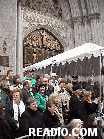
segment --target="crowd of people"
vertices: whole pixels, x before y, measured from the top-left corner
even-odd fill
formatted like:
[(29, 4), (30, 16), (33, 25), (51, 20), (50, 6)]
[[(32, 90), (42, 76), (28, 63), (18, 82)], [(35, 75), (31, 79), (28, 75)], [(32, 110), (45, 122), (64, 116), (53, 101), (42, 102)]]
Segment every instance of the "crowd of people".
[[(53, 128), (64, 127), (68, 129), (70, 136), (61, 137), (59, 138), (72, 139), (103, 139), (98, 129), (98, 137), (91, 137), (87, 136), (83, 137), (79, 134), (79, 131), (83, 127), (88, 128), (92, 127), (97, 127), (97, 119), (96, 121), (98, 107), (99, 97), (99, 84), (92, 85), (90, 79), (88, 82), (84, 82), (78, 81), (78, 76), (72, 76), (73, 81), (68, 82), (63, 78), (58, 78), (55, 72), (49, 76), (48, 74), (42, 75), (37, 75), (33, 76), (34, 72), (33, 70), (27, 70), (26, 75), (23, 79), (23, 81), (19, 75), (14, 75), (13, 70), (8, 70), (4, 75), (0, 75), (0, 91), (1, 89), (0, 98), (0, 138), (5, 139), (11, 139), (18, 138), (22, 136), (29, 135), (29, 128), (42, 128), (44, 131), (44, 128)], [(72, 129), (77, 127), (79, 130), (75, 132), (79, 135), (73, 137), (72, 133)], [(54, 137), (58, 139), (58, 136)], [(39, 138), (38, 136), (34, 138)]]

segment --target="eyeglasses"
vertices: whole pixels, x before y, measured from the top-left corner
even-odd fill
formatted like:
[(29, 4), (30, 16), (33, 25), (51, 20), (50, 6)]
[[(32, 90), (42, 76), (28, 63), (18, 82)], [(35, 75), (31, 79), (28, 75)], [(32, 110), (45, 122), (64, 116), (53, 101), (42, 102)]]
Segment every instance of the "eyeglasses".
[(13, 97), (20, 97), (20, 95), (13, 95)]
[(48, 81), (44, 81), (42, 82), (46, 82)]

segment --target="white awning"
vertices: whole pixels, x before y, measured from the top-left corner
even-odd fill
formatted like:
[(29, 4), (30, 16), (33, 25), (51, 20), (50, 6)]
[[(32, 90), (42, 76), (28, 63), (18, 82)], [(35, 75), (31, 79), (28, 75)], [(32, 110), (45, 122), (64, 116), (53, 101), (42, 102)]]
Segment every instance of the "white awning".
[(100, 50), (101, 50), (104, 48), (102, 47), (92, 43), (86, 43), (82, 45), (74, 48), (74, 49), (69, 50), (57, 55), (42, 61), (34, 64), (30, 66), (24, 68), (24, 70), (33, 69), (40, 69), (44, 67), (45, 69), (46, 67), (47, 66), (51, 64), (55, 64), (59, 65), (61, 62), (63, 65), (67, 62), (70, 64), (73, 59), (74, 63), (75, 61), (76, 63), (79, 58), (81, 61), (86, 57), (88, 57), (89, 60), (93, 54), (94, 57), (96, 57), (100, 56)]

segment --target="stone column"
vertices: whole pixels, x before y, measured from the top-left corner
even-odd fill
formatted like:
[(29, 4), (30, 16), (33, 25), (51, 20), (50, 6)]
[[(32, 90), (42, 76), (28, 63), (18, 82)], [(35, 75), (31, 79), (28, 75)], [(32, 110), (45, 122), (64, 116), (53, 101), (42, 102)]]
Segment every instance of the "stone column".
[(22, 74), (23, 66), (23, 53), (22, 48), (23, 50), (22, 45), (22, 13), (21, 6), (21, 2), (18, 0), (17, 9), (17, 40), (16, 55), (16, 74), (20, 75), (22, 78), (23, 72)]

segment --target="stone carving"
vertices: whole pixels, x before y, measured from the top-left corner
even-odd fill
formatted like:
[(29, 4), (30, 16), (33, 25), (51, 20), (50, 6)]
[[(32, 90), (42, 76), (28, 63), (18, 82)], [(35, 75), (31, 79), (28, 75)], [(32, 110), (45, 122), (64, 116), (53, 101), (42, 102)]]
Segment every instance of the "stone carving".
[(33, 48), (37, 48), (37, 47), (41, 48), (45, 48), (53, 50), (53, 49), (57, 51), (62, 49), (61, 48), (61, 47), (57, 39), (56, 39), (51, 35), (44, 30), (46, 29), (40, 29), (42, 30), (38, 30), (31, 33), (24, 39), (24, 47), (28, 46), (32, 46)]
[(53, 56), (62, 52), (63, 51), (60, 42), (58, 42), (58, 40), (53, 36), (52, 35), (52, 34), (48, 32), (44, 29), (39, 29), (41, 30), (37, 30), (32, 32), (26, 36), (23, 43), (24, 49), (24, 68), (25, 66), (30, 64), (30, 65), (50, 57), (51, 56)]
[(45, 14), (40, 11), (41, 12), (31, 9), (30, 9), (26, 7), (22, 7), (23, 16), (24, 28), (26, 26), (30, 26), (31, 23), (31, 26), (38, 24), (45, 25), (47, 24), (48, 25), (55, 28), (60, 28), (64, 30), (68, 30), (67, 29), (68, 22), (66, 21), (58, 20), (58, 19), (53, 17), (48, 13)]
[(42, 11), (43, 13), (47, 13), (51, 14), (51, 15), (62, 19), (62, 10), (60, 6), (61, 5), (59, 5), (57, 0), (33, 0), (35, 1), (31, 0), (22, 0), (22, 6), (27, 7), (31, 7), (29, 8), (34, 9), (38, 11)]
[[(53, 18), (50, 14), (46, 13), (48, 14), (42, 14), (44, 13), (31, 9), (30, 9), (26, 7), (22, 7), (23, 19), (23, 33), (24, 37), (30, 32), (35, 28), (36, 28), (37, 30), (39, 25), (44, 28), (45, 25), (47, 30), (48, 28), (50, 31), (50, 28), (52, 28), (51, 32), (53, 30), (58, 34), (60, 34), (60, 38), (62, 38), (58, 40), (61, 40), (63, 45), (66, 46), (68, 45), (66, 45), (67, 39), (66, 41), (67, 37), (67, 31), (69, 23), (65, 21), (59, 20), (57, 18)], [(42, 37), (41, 35), (40, 39)], [(26, 35), (24, 35), (25, 33)]]

